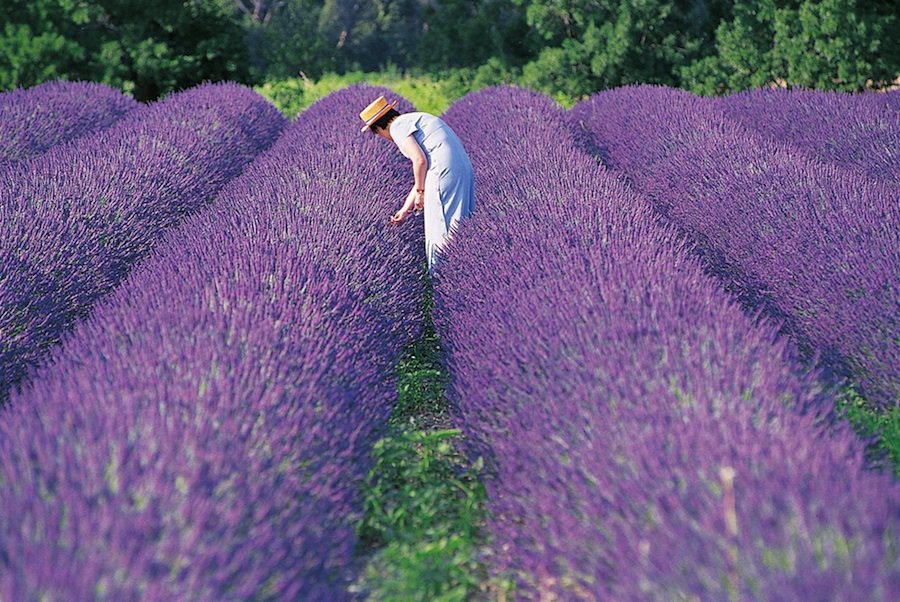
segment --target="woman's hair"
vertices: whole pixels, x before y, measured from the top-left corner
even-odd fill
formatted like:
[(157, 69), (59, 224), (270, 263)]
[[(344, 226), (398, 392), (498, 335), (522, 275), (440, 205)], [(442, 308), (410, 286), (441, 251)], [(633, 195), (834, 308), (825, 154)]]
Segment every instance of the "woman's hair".
[(401, 114), (393, 108), (390, 108), (387, 112), (372, 123), (369, 129), (374, 133), (376, 129), (386, 129), (388, 125), (392, 120)]

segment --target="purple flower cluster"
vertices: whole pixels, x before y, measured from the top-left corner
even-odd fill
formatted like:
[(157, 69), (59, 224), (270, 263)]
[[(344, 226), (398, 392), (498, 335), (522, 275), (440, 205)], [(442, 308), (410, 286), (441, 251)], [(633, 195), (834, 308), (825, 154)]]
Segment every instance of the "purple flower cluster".
[(475, 165), (480, 210), (455, 231), (435, 280), (435, 319), (452, 379), (449, 395), (476, 450), (486, 456), (494, 569), (514, 575), (520, 599), (701, 600), (895, 599), (900, 593), (900, 570), (896, 547), (900, 488), (887, 476), (865, 471), (861, 444), (852, 432), (825, 427), (809, 409), (822, 403), (812, 375), (804, 375), (774, 325), (749, 318), (701, 267), (675, 230), (660, 223), (649, 203), (579, 148), (564, 111), (545, 97), (509, 87), (472, 93), (453, 105), (443, 117), (460, 136)]
[(141, 106), (131, 98), (112, 88), (98, 83), (54, 81), (42, 84), (29, 89), (21, 89), (0, 94), (0, 168), (34, 157), (52, 147), (87, 134), (108, 128), (125, 115)]
[(789, 144), (813, 156), (846, 168), (859, 170), (870, 177), (900, 184), (900, 113), (883, 104), (884, 95), (872, 93), (857, 95), (835, 92), (775, 89), (761, 89), (730, 95), (719, 100), (719, 106), (728, 117), (768, 139)]
[(330, 95), (302, 113), (273, 146), (224, 189), (214, 206), (172, 229), (150, 257), (78, 327), (60, 349), (53, 370), (43, 370), (0, 417), (0, 597), (4, 599), (219, 600), (227, 599), (346, 600), (355, 542), (353, 523), (360, 516), (356, 489), (361, 485), (371, 441), (384, 424), (395, 396), (393, 370), (403, 345), (420, 330), (424, 275), (420, 223), (393, 228), (387, 222), (410, 182), (399, 155), (388, 158), (384, 141), (359, 133), (357, 111), (386, 90), (358, 86)]
[(797, 334), (799, 343), (811, 346), (826, 366), (851, 373), (870, 400), (891, 406), (900, 400), (900, 346), (896, 345), (900, 322), (900, 212), (895, 185), (867, 178), (863, 174), (820, 162), (793, 148), (759, 138), (726, 117), (715, 103), (666, 87), (636, 86), (602, 92), (576, 106), (570, 115), (592, 135), (598, 154), (649, 197), (661, 213), (699, 244), (710, 266), (723, 283), (747, 302), (785, 320), (786, 329)]
[(900, 110), (900, 89), (894, 89), (885, 93), (881, 96), (881, 100), (884, 105), (894, 110)]
[(255, 156), (273, 143), (284, 127), (285, 119), (268, 101), (250, 89), (234, 84), (207, 84), (178, 94), (129, 116), (110, 129), (55, 148), (0, 175), (0, 397), (33, 366), (76, 319), (86, 314), (97, 299), (117, 285), (136, 261), (146, 256), (165, 230), (190, 213), (207, 205), (226, 182), (238, 175)]

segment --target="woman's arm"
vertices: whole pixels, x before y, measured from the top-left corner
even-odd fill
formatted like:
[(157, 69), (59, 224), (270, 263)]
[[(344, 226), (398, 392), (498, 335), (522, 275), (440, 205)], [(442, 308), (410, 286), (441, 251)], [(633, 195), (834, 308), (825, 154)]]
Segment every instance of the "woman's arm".
[(424, 152), (413, 135), (409, 135), (396, 143), (403, 154), (411, 160), (414, 179), (414, 183), (411, 193), (415, 198), (415, 204), (416, 208), (420, 208), (424, 202), (424, 192), (428, 163)]
[(406, 217), (413, 208), (415, 197), (410, 193), (403, 205), (391, 218), (391, 224), (395, 225), (400, 223), (405, 220)]

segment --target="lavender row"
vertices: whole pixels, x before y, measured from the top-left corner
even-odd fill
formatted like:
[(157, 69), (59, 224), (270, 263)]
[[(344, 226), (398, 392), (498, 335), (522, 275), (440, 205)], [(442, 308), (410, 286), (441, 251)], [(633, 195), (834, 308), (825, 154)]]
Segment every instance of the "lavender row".
[(53, 81), (27, 89), (21, 89), (0, 94), (0, 169), (41, 154), (49, 148), (85, 135), (108, 128), (124, 116), (140, 107), (139, 103), (117, 90), (99, 83)]
[(881, 98), (884, 105), (895, 110), (900, 110), (900, 89), (895, 88), (883, 94)]
[(34, 366), (74, 321), (88, 313), (95, 301), (112, 289), (157, 242), (162, 232), (189, 214), (207, 205), (218, 191), (279, 135), (286, 121), (272, 105), (250, 89), (233, 84), (208, 84), (180, 93), (122, 120), (113, 128), (54, 149), (0, 176), (0, 398)]
[(406, 172), (386, 160), (376, 138), (358, 134), (356, 111), (386, 90), (360, 87), (340, 91), (313, 105), (288, 127), (276, 145), (226, 188), (215, 207), (184, 222), (64, 344), (52, 372), (43, 373), (27, 391), (15, 396), (0, 425), (0, 595), (11, 600), (30, 599), (346, 599), (355, 542), (353, 524), (359, 515), (357, 491), (365, 471), (370, 443), (386, 419), (394, 398), (393, 365), (402, 347), (420, 329), (423, 274), (416, 226), (391, 229), (386, 218), (408, 184)]
[(733, 94), (718, 101), (718, 105), (728, 117), (767, 139), (791, 145), (813, 156), (846, 168), (859, 170), (870, 177), (900, 184), (900, 113), (885, 104), (886, 95), (872, 93), (856, 95), (837, 92), (827, 92), (804, 90), (762, 89)]
[(562, 110), (545, 96), (502, 87), (471, 94), (454, 104), (443, 117), (460, 135), (476, 167), (480, 211), (455, 232), (435, 281), (435, 318), (451, 379), (450, 396), (476, 452), (486, 455), (494, 570), (514, 576), (518, 599), (702, 600), (895, 599), (900, 592), (900, 570), (895, 546), (900, 490), (888, 476), (865, 472), (862, 446), (851, 432), (826, 430), (812, 410), (829, 400), (799, 368), (784, 339), (778, 339), (773, 325), (749, 319), (702, 269), (672, 229), (659, 224), (649, 203), (577, 148)]
[(813, 159), (787, 147), (760, 139), (727, 118), (716, 106), (685, 92), (663, 87), (638, 86), (600, 93), (574, 107), (572, 115), (592, 136), (599, 153), (652, 200), (659, 211), (699, 244), (719, 278), (751, 305), (761, 307), (785, 320), (786, 326), (823, 358), (823, 364), (843, 373), (848, 369), (870, 399), (888, 406), (900, 402), (900, 351), (896, 339), (900, 318), (900, 211), (894, 186)]

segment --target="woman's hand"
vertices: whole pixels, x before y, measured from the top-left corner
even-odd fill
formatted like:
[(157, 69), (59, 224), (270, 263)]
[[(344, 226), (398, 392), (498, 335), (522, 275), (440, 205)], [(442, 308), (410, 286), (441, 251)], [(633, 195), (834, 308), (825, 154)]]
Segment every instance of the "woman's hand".
[(404, 206), (389, 218), (392, 225), (398, 225), (404, 221), (409, 214), (409, 210)]
[(393, 225), (397, 225), (401, 223), (405, 220), (409, 213), (413, 209), (414, 199), (410, 196), (408, 196), (402, 207), (394, 214), (391, 216), (390, 223)]

